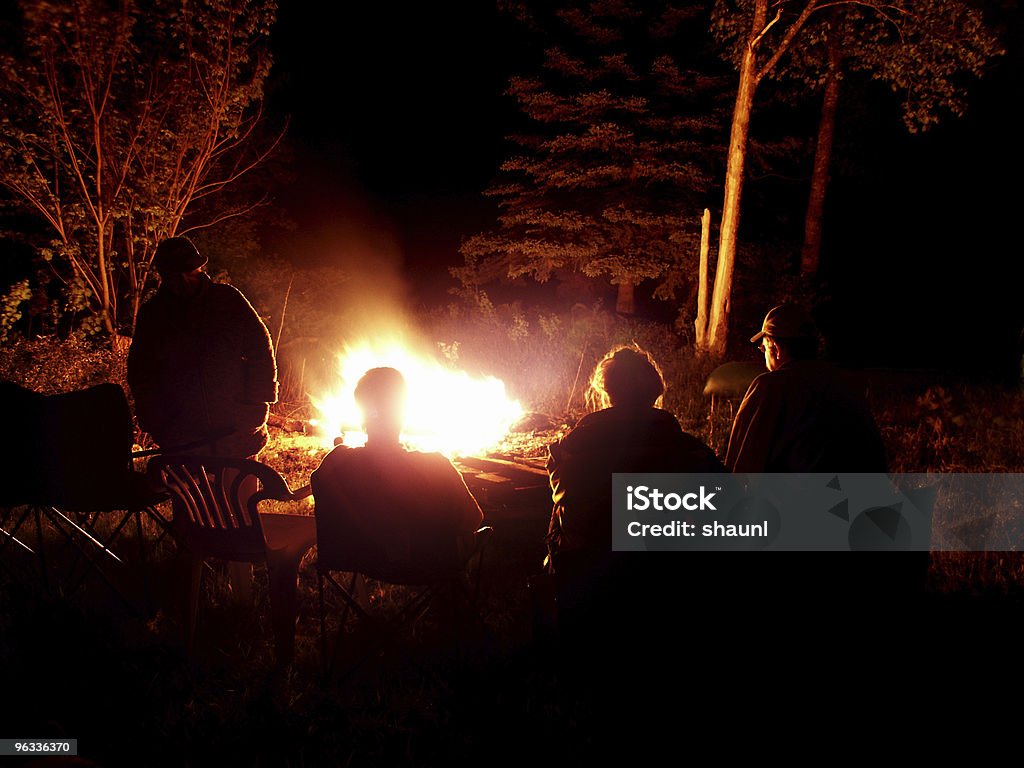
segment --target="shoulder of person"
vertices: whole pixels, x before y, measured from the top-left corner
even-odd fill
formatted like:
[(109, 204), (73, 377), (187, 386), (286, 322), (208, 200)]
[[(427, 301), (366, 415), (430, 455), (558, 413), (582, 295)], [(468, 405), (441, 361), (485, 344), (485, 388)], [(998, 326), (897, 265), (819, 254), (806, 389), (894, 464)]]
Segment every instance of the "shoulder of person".
[(784, 389), (791, 380), (797, 375), (793, 368), (784, 366), (773, 371), (765, 371), (754, 378), (747, 391), (745, 398), (750, 396), (754, 393), (766, 393), (779, 390)]
[(454, 468), (452, 461), (446, 456), (439, 452), (406, 451), (405, 456), (414, 461), (427, 465), (431, 465), (439, 467), (449, 467)]
[(135, 328), (138, 328), (140, 322), (144, 324), (152, 317), (157, 310), (158, 304), (156, 303), (158, 294), (155, 294), (140, 305), (135, 322)]
[(251, 303), (239, 289), (234, 286), (227, 283), (223, 283), (211, 282), (208, 286), (206, 293), (210, 298), (215, 298), (219, 301), (231, 301), (241, 303), (251, 307)]
[(314, 471), (314, 475), (319, 470), (351, 460), (357, 454), (358, 448), (354, 448), (344, 445), (337, 445), (321, 460), (319, 467)]
[(671, 427), (673, 425), (681, 430), (682, 429), (678, 418), (671, 412), (662, 408), (649, 408), (647, 418), (660, 424)]
[(585, 415), (560, 439), (553, 444), (562, 450), (572, 450), (574, 446), (586, 444), (600, 432), (610, 426), (614, 419), (610, 408), (589, 413)]

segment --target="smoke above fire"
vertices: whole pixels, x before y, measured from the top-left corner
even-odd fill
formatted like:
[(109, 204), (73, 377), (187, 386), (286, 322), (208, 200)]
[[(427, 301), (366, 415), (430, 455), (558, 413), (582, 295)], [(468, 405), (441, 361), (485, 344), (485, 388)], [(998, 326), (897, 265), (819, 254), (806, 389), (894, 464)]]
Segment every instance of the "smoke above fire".
[(316, 346), (328, 360), (316, 380), (307, 382), (308, 393), (317, 413), (314, 424), (326, 447), (341, 437), (346, 445), (356, 447), (366, 442), (361, 415), (352, 394), (359, 379), (373, 367), (393, 367), (405, 376), (408, 394), (403, 442), (412, 449), (442, 452), (449, 456), (480, 454), (503, 440), (511, 425), (524, 414), (521, 405), (507, 396), (503, 382), (493, 377), (467, 373), (446, 357), (437, 341), (425, 337), (406, 308), (409, 302), (400, 249), (386, 233), (387, 227), (367, 229), (365, 218), (361, 227), (334, 232), (334, 239), (317, 244), (321, 263), (327, 262), (345, 274), (341, 293), (334, 292), (330, 300), (337, 303), (333, 330), (326, 329)]

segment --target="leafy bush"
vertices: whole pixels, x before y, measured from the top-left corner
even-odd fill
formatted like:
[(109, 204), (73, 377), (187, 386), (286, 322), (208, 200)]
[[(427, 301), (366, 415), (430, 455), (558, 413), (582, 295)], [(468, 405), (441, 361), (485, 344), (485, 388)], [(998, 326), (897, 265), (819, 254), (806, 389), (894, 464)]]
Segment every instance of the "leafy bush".
[(0, 378), (44, 394), (53, 394), (72, 391), (107, 382), (117, 383), (126, 388), (126, 368), (128, 340), (118, 336), (118, 343), (113, 346), (108, 342), (102, 344), (74, 336), (64, 339), (48, 336), (31, 340), (17, 339), (7, 341), (0, 349)]

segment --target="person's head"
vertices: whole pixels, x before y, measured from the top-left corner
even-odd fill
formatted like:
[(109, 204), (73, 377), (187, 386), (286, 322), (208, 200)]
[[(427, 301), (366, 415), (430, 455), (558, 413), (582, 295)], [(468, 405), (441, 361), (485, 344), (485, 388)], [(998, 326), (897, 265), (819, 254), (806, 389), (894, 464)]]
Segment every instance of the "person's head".
[(777, 306), (770, 310), (764, 319), (761, 330), (751, 338), (751, 342), (759, 345), (759, 349), (764, 353), (766, 366), (769, 371), (773, 371), (786, 362), (794, 360), (813, 359), (817, 353), (817, 337), (814, 323), (809, 314), (801, 307), (795, 304), (785, 303)]
[(614, 348), (598, 363), (591, 378), (588, 398), (594, 408), (621, 407), (652, 407), (659, 404), (665, 391), (665, 383), (661, 370), (649, 353), (635, 344)]
[(388, 367), (372, 368), (364, 374), (357, 384), (354, 393), (355, 400), (363, 415), (363, 424), (369, 440), (376, 443), (387, 442), (398, 442), (404, 420), (407, 389), (405, 379), (398, 370)]
[(162, 284), (175, 295), (186, 297), (195, 294), (204, 279), (203, 270), (209, 259), (199, 253), (192, 241), (185, 237), (171, 237), (163, 240), (158, 244), (152, 264), (160, 276)]

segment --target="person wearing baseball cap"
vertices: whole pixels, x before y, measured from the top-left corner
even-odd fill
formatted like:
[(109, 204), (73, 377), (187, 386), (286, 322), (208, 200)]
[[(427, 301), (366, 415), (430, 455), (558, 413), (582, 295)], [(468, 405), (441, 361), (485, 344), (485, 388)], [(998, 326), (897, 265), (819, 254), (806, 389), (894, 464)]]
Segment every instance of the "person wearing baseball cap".
[(782, 304), (771, 309), (765, 317), (760, 331), (750, 338), (751, 343), (760, 343), (760, 349), (764, 352), (766, 366), (770, 372), (778, 368), (783, 358), (794, 359), (809, 359), (815, 356), (817, 344), (817, 335), (814, 323), (809, 314), (800, 305), (790, 304)]
[(887, 463), (880, 435), (863, 394), (835, 366), (817, 359), (817, 331), (810, 314), (798, 304), (785, 303), (772, 308), (765, 317), (760, 330), (750, 338), (763, 351), (767, 371), (752, 382), (737, 412), (730, 436), (725, 462), (730, 471), (746, 473), (773, 472), (886, 472)]
[[(256, 458), (268, 440), (269, 405), (277, 401), (278, 385), (275, 355), (269, 332), (259, 315), (241, 292), (228, 284), (214, 283), (204, 271), (208, 261), (189, 238), (178, 236), (161, 240), (154, 253), (153, 266), (161, 280), (155, 295), (139, 309), (127, 363), (127, 379), (134, 398), (137, 422), (163, 450), (239, 458)], [(249, 563), (230, 563), (229, 572), (235, 601), (251, 603), (252, 577)], [(244, 491), (255, 494), (257, 488), (254, 477)]]
[(187, 237), (162, 239), (154, 253), (153, 265), (161, 280), (156, 294), (140, 308), (128, 358), (128, 382), (134, 398), (138, 423), (162, 449), (198, 444), (189, 451), (232, 457), (255, 457), (267, 441), (266, 423), (270, 403), (276, 402), (278, 389), (276, 362), (268, 329), (246, 298), (233, 286), (213, 282), (204, 271), (208, 260)]

